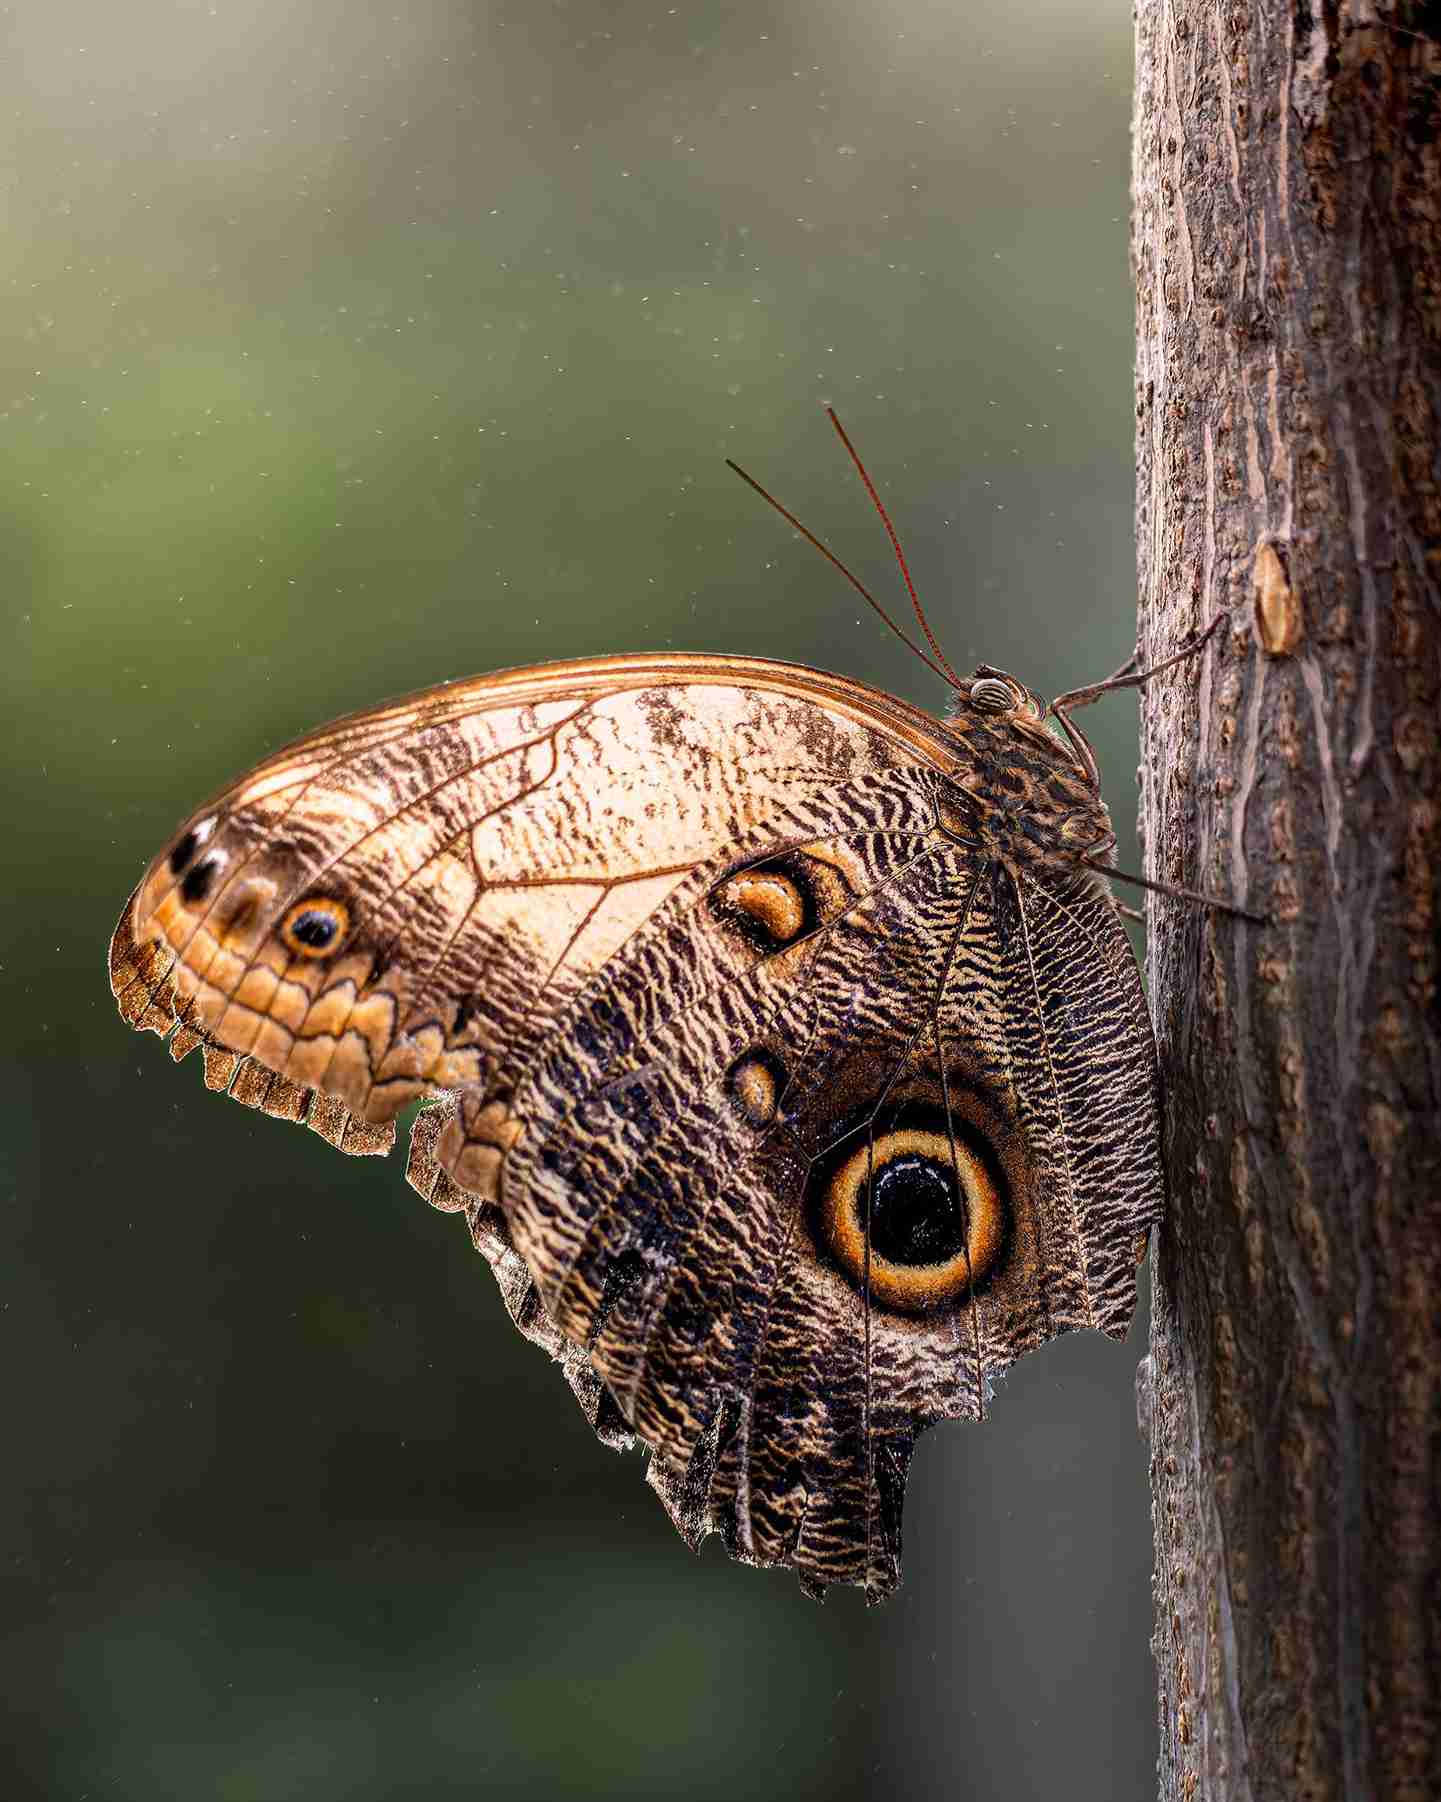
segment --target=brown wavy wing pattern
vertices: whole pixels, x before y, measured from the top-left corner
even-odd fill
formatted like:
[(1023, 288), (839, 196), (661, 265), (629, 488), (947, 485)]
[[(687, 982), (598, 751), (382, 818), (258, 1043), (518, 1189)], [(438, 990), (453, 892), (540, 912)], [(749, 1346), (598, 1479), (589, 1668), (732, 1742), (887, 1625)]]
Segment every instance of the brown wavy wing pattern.
[[(511, 1235), (536, 1279), (547, 1317), (587, 1352), (622, 1415), (657, 1457), (650, 1476), (688, 1540), (716, 1530), (748, 1562), (793, 1565), (809, 1588), (854, 1581), (880, 1597), (898, 1580), (901, 1503), (916, 1435), (937, 1418), (981, 1416), (996, 1376), (1025, 1351), (1067, 1328), (1112, 1323), (1134, 1305), (1134, 1221), (1149, 1212), (1124, 1151), (1107, 1161), (1104, 1132), (1080, 1150), (1068, 1139), (1066, 1109), (1086, 1100), (1085, 1036), (1112, 1033), (1116, 990), (1097, 1008), (1095, 971), (1067, 961), (1090, 925), (1088, 893), (1042, 898), (1043, 924), (1026, 926), (1009, 872), (935, 830), (935, 777), (905, 770), (845, 787), (816, 808), (783, 810), (765, 835), (789, 844), (783, 859), (752, 852), (696, 873), (591, 987), (517, 1086), (511, 1105), (526, 1127), (505, 1160), (502, 1204)], [(980, 1147), (991, 1165), (998, 1247), (938, 1303), (914, 1309), (849, 1268), (825, 1221), (857, 1147), (881, 1165), (918, 1157), (928, 1131)], [(717, 900), (745, 872), (782, 876), (815, 902), (804, 931), (780, 944), (740, 931)], [(1097, 1090), (1148, 1054), (1132, 1023), (1120, 1064), (1097, 1066)], [(737, 1105), (737, 1089), (758, 1065), (767, 1073), (773, 1106)], [(1154, 1173), (1154, 1126), (1143, 1119), (1151, 1075), (1140, 1067), (1141, 1129)]]
[[(990, 1381), (1020, 1356), (1062, 1332), (1089, 1324), (1087, 1309), (1077, 1301), (1073, 1267), (1079, 1252), (1070, 1218), (1064, 1143), (1055, 1131), (1046, 1131), (1041, 1073), (1033, 1051), (1037, 1035), (1033, 995), (1015, 982), (1014, 881), (1000, 863), (982, 861), (970, 893), (966, 923), (935, 1016), (936, 1063), (948, 1076), (943, 1101), (989, 1139), (1001, 1167), (1008, 1199), (1004, 1263), (992, 1279), (981, 1285), (966, 1327), (974, 1336), (974, 1356), (987, 1380), (981, 1394), (982, 1405), (990, 1399)], [(977, 1097), (988, 1105), (977, 1111)]]
[(1037, 1135), (1050, 1134), (1066, 1173), (1070, 1238), (1044, 1261), (1072, 1296), (1082, 1275), (1087, 1319), (1079, 1322), (1124, 1339), (1137, 1301), (1135, 1272), (1149, 1231), (1163, 1216), (1165, 1193), (1159, 1133), (1159, 1076), (1150, 1019), (1130, 943), (1110, 898), (1085, 877), (1055, 873), (1043, 881), (1024, 873), (1009, 887), (1015, 906), (1006, 927), (1011, 943), (1009, 983), (1026, 1058), (1040, 1080)]
[[(931, 1325), (881, 1314), (829, 1253), (813, 1217), (818, 1175), (845, 1141), (891, 1132), (911, 1103), (923, 1033), (938, 993), (937, 935), (956, 935), (964, 913), (963, 854), (937, 835), (931, 784), (901, 771), (849, 786), (811, 814), (789, 808), (772, 824), (791, 845), (784, 872), (816, 899), (806, 930), (779, 946), (754, 941), (716, 906), (735, 860), (703, 872), (638, 937), (560, 1028), (513, 1098), (527, 1128), (506, 1160), (503, 1202), (514, 1241), (535, 1274), (548, 1313), (589, 1355), (636, 1433), (676, 1472), (669, 1489), (688, 1537), (719, 1529), (735, 1554), (757, 1563), (794, 1565), (812, 1584), (855, 1581), (880, 1594), (896, 1581), (901, 1489), (923, 1391), (928, 1415), (978, 1413), (972, 1340), (948, 1318)], [(739, 1081), (758, 1066), (768, 1074), (775, 1106), (738, 1104)], [(824, 820), (826, 836), (793, 842)]]

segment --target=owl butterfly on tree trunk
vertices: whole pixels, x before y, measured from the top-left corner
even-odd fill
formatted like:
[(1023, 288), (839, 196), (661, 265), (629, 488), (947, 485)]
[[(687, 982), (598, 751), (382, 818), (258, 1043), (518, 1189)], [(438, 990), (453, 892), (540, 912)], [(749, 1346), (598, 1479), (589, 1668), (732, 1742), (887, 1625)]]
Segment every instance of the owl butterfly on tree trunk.
[(399, 1110), (419, 1099), (406, 1174), (432, 1205), (463, 1214), (519, 1330), (554, 1355), (600, 1439), (649, 1448), (648, 1479), (689, 1545), (716, 1531), (737, 1559), (794, 1568), (807, 1591), (853, 1582), (878, 1599), (898, 1583), (902, 1493), (916, 1436), (933, 1420), (985, 1417), (995, 1378), (1021, 1354), (1074, 1327), (1124, 1336), (1135, 1305), (1135, 1264), (1163, 1203), (1154, 1043), (1134, 957), (1104, 878), (1115, 843), (1090, 747), (1066, 713), (1106, 684), (1050, 706), (1002, 672), (953, 673), (915, 607), (954, 704), (944, 720), (854, 680), (787, 663), (723, 656), (633, 655), (555, 663), (451, 684), (338, 721), (269, 758), (194, 814), (153, 863), (125, 908), (111, 946), (111, 984), (129, 1024), (162, 1035), (174, 1060), (201, 1048), (207, 1084), (360, 1154), (389, 1150)]

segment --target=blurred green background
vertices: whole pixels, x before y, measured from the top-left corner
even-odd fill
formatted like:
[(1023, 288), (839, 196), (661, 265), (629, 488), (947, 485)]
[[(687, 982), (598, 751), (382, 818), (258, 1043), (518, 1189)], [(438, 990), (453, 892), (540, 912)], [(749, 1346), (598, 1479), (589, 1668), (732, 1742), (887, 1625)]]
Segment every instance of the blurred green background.
[[(333, 715), (436, 680), (556, 655), (659, 646), (785, 655), (858, 674), (936, 707), (944, 695), (816, 556), (723, 467), (743, 460), (887, 597), (900, 593), (884, 537), (819, 409), (835, 403), (889, 500), (937, 629), (962, 668), (984, 657), (1050, 692), (1106, 673), (1132, 644), (1130, 296), (1126, 248), (1129, 9), (1070, 0), (662, 5), (252, 0), (245, 6), (53, 0), (4, 10), (3, 522), (6, 779), (3, 1353), (5, 1798), (347, 1802), (456, 1797), (1117, 1798), (1153, 1787), (1148, 1494), (1131, 1393), (1138, 1347), (1073, 1337), (1020, 1365), (985, 1428), (943, 1427), (922, 1443), (909, 1492), (905, 1588), (881, 1611), (846, 1592), (817, 1608), (788, 1579), (685, 1553), (629, 1458), (597, 1446), (552, 1366), (513, 1332), (460, 1224), (424, 1208), (391, 1162), (343, 1160), (317, 1139), (215, 1098), (115, 1015), (103, 968), (108, 932), (139, 870), (185, 812), (281, 741)], [(1129, 860), (1136, 712), (1122, 697), (1092, 719)]]

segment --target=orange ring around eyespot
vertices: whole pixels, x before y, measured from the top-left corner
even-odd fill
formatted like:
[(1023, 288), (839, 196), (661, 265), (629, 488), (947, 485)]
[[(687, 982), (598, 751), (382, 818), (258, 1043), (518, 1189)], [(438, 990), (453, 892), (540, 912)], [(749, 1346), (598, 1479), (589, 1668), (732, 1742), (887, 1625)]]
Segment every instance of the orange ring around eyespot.
[(862, 1199), (868, 1178), (893, 1158), (911, 1153), (950, 1167), (953, 1141), (946, 1134), (929, 1130), (900, 1129), (869, 1143), (863, 1141), (833, 1173), (820, 1204), (820, 1223), (830, 1248), (852, 1280), (868, 1290), (878, 1303), (906, 1313), (929, 1313), (977, 1286), (995, 1265), (1004, 1237), (1004, 1206), (994, 1178), (978, 1155), (961, 1139), (954, 1140), (955, 1164), (967, 1209), (967, 1245), (942, 1263), (906, 1266), (887, 1259), (871, 1247), (867, 1264)]
[[(329, 958), (335, 954), (349, 930), (351, 916), (343, 903), (326, 896), (314, 896), (293, 904), (280, 923), (277, 933), (288, 952), (295, 957), (309, 959)], [(298, 921), (308, 913), (329, 918), (336, 928), (332, 936), (324, 945), (310, 945), (296, 935), (295, 928)]]

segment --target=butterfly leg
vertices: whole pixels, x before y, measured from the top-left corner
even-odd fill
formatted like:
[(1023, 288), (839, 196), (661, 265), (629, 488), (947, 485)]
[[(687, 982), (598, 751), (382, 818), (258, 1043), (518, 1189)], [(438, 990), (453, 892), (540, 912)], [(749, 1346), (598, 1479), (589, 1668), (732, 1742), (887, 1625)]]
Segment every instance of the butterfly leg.
[[(1171, 885), (1119, 870), (1094, 859), (1082, 857), (1075, 861), (1110, 880), (1125, 882), (1147, 890), (1259, 925), (1271, 924), (1269, 916), (1256, 914), (1217, 897), (1178, 885)], [(1116, 903), (1120, 912), (1139, 918), (1144, 917)]]
[(1051, 702), (1048, 711), (1064, 721), (1065, 711), (1093, 703), (1107, 693), (1122, 689), (1143, 686), (1156, 676), (1201, 651), (1228, 616), (1222, 611), (1203, 631), (1191, 635), (1177, 652), (1160, 662), (1145, 669), (1139, 669), (1139, 652), (1135, 652), (1118, 670), (1102, 681), (1066, 692)]
[[(1051, 702), (1047, 712), (1054, 715), (1092, 776), (1099, 783), (1099, 773), (1089, 741), (1070, 718), (1070, 709), (1091, 704), (1106, 693), (1125, 688), (1140, 687), (1162, 672), (1201, 652), (1228, 616), (1222, 611), (1203, 631), (1192, 635), (1178, 651), (1160, 663), (1143, 670), (1137, 669), (1139, 651), (1103, 682), (1069, 691)], [(1082, 857), (1076, 861), (1104, 876), (1258, 924), (1267, 924), (1267, 918), (1236, 906), (1228, 901), (1180, 886), (1165, 884), (1115, 869), (1093, 858)], [(1142, 921), (1144, 917), (1139, 911), (1113, 901), (1121, 916)]]

